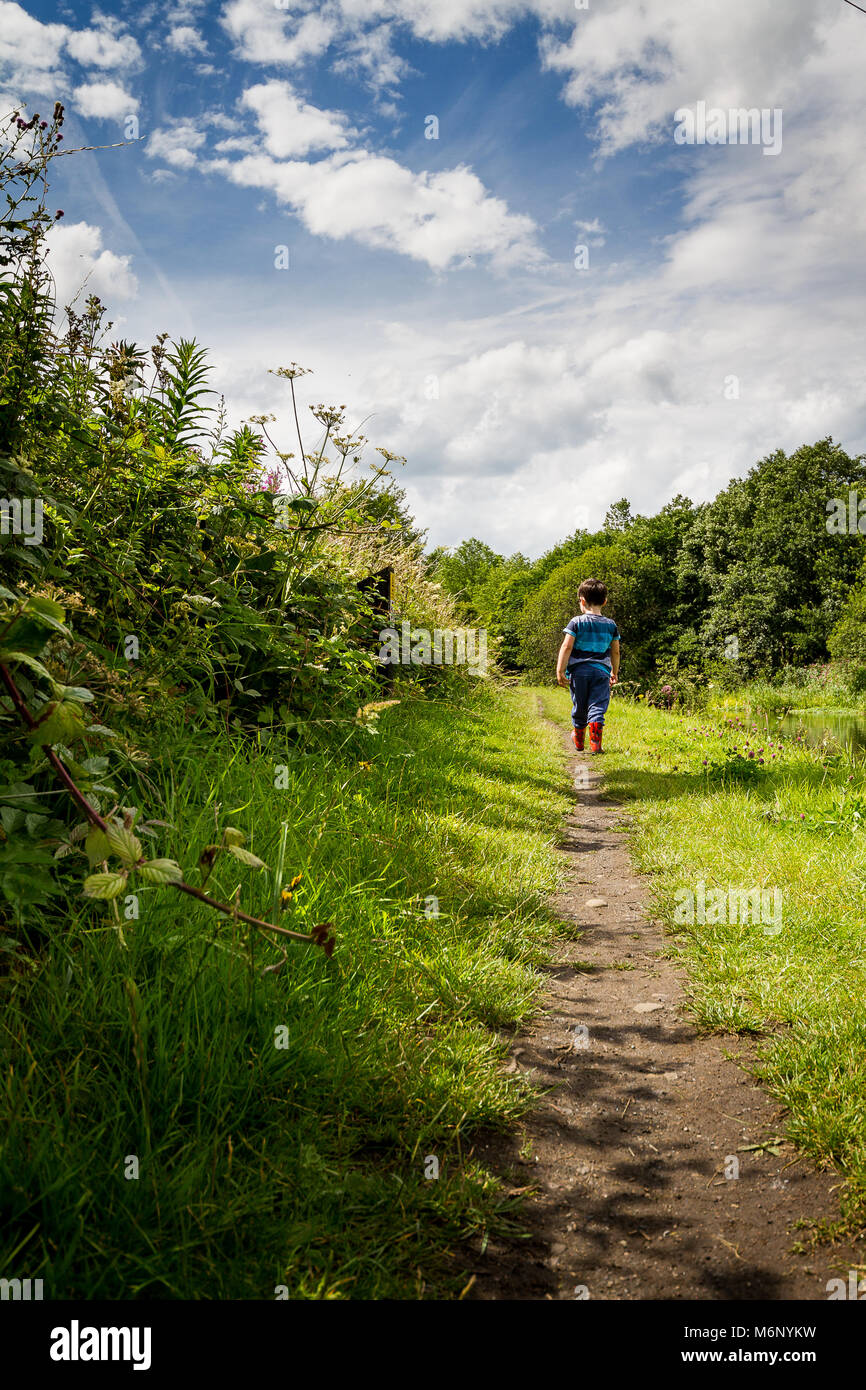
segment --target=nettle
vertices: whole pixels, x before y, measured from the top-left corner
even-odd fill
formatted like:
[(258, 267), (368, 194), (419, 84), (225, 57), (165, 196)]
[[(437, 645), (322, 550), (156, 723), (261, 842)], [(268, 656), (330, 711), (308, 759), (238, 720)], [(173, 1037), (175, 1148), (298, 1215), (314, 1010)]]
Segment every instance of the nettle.
[[(358, 471), (367, 441), (345, 424), (345, 407), (310, 406), (319, 444), (305, 447), (295, 384), (307, 371), (294, 363), (273, 373), (289, 397), (298, 448), (287, 451), (271, 435), (272, 415), (259, 416), (229, 432), (223, 402), (210, 387), (207, 357), (196, 342), (159, 335), (148, 351), (128, 341), (107, 341), (111, 326), (96, 295), (58, 321), (46, 260), (47, 170), (59, 151), (64, 109), (58, 104), (50, 123), (13, 116), (0, 130), (0, 184), (7, 210), (0, 218), (0, 495), (7, 499), (0, 536), (0, 893), (16, 923), (44, 931), (81, 896), (108, 904), (121, 938), (140, 885), (188, 894), (255, 934), (332, 946), (331, 924), (315, 923), (303, 933), (249, 915), (204, 891), (214, 859), (224, 855), (258, 871), (267, 867), (244, 847), (244, 832), (226, 826), (203, 852), (197, 884), (188, 882), (178, 862), (158, 855), (160, 825), (134, 807), (147, 799), (135, 733), (155, 721), (167, 730), (192, 717), (199, 728), (219, 723), (243, 737), (286, 744), (335, 734), (342, 745), (369, 733), (369, 721), (358, 715), (378, 692), (376, 650), (358, 560), (383, 533), (405, 551), (407, 573), (420, 568), (418, 540), (388, 497), (390, 467), (401, 460), (384, 448), (363, 477)], [(25, 515), (38, 508), (39, 526), (21, 530)]]
[[(130, 753), (125, 733), (108, 728), (94, 713), (101, 704), (90, 687), (73, 682), (69, 673), (82, 665), (82, 645), (67, 622), (64, 607), (45, 593), (19, 593), (0, 585), (0, 885), (0, 924), (28, 926), (26, 937), (10, 932), (0, 935), (3, 950), (21, 955), (25, 939), (33, 950), (41, 936), (66, 919), (80, 896), (106, 903), (124, 946), (124, 922), (137, 917), (137, 889), (156, 887), (185, 894), (233, 921), (238, 947), (248, 952), (251, 965), (254, 935), (278, 944), (287, 938), (318, 945), (330, 956), (334, 940), (332, 923), (313, 923), (303, 932), (242, 912), (238, 892), (226, 903), (205, 890), (216, 859), (225, 854), (254, 871), (269, 867), (245, 847), (246, 833), (232, 826), (224, 827), (198, 858), (198, 883), (189, 883), (178, 861), (159, 855), (158, 838), (166, 823), (147, 819), (136, 807), (125, 804), (131, 799), (127, 787), (117, 785), (112, 769), (115, 750)], [(265, 968), (280, 968), (288, 959), (281, 947), (279, 960)], [(283, 865), (279, 864), (274, 882), (279, 886)]]
[[(116, 804), (116, 791), (108, 776), (110, 757), (90, 751), (114, 737), (113, 731), (88, 717), (93, 694), (88, 688), (65, 685), (51, 669), (51, 646), (71, 640), (62, 606), (40, 594), (22, 598), (0, 585), (0, 680), (6, 697), (0, 701), (0, 726), (9, 755), (0, 764), (0, 824), (0, 891), (20, 924), (37, 907), (39, 923), (46, 923), (45, 906), (75, 886), (62, 872), (66, 861), (77, 852), (86, 855), (90, 872), (78, 886), (85, 897), (111, 903), (120, 940), (125, 945), (118, 899), (133, 897), (136, 885), (160, 886), (185, 894), (244, 925), (248, 942), (251, 928), (273, 942), (274, 936), (314, 943), (330, 955), (333, 949), (332, 923), (318, 923), (306, 934), (242, 913), (237, 896), (226, 904), (204, 891), (216, 858), (224, 852), (252, 869), (267, 869), (267, 865), (244, 847), (245, 832), (226, 826), (218, 842), (205, 847), (198, 860), (202, 884), (188, 884), (179, 863), (169, 857), (146, 856), (141, 835), (152, 841), (163, 821), (137, 822), (138, 809)], [(6, 950), (19, 950), (17, 940), (4, 938)], [(102, 810), (107, 797), (112, 809)]]

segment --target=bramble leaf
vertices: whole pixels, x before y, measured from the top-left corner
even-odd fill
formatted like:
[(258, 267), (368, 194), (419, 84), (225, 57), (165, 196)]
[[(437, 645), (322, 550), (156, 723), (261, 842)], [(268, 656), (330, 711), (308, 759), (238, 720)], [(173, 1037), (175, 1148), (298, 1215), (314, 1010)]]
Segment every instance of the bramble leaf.
[(107, 837), (111, 851), (123, 860), (127, 866), (131, 866), (141, 859), (143, 854), (143, 848), (139, 839), (129, 831), (121, 827), (109, 826)]
[(71, 742), (82, 736), (85, 731), (85, 725), (82, 717), (80, 704), (62, 701), (54, 704), (50, 714), (31, 731), (29, 737), (38, 745), (45, 745)]
[(127, 880), (127, 874), (123, 872), (108, 871), (94, 874), (85, 879), (83, 890), (84, 895), (90, 898), (98, 900), (110, 900), (119, 896), (125, 887)]
[(172, 859), (163, 858), (149, 861), (137, 867), (137, 871), (145, 881), (157, 884), (164, 884), (183, 881), (183, 874), (179, 865)]
[(86, 835), (85, 848), (90, 866), (106, 860), (112, 852), (111, 846), (105, 833), (99, 826), (93, 826)]
[(241, 862), (249, 867), (256, 868), (267, 868), (267, 864), (255, 855), (237, 845), (233, 844), (228, 846), (229, 852)]

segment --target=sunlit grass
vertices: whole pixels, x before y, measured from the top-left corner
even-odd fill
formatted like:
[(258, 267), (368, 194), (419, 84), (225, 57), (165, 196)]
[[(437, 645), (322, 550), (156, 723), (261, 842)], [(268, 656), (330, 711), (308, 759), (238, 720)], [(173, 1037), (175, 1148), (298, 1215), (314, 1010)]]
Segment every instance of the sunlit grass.
[[(191, 867), (220, 824), (247, 830), (250, 849), (274, 866), (283, 822), (288, 827), (284, 879), (304, 875), (285, 923), (300, 928), (332, 920), (338, 936), (334, 958), (294, 942), (281, 972), (262, 975), (279, 953), (259, 940), (251, 969), (230, 921), (157, 889), (142, 891), (140, 920), (127, 924), (125, 952), (102, 907), (89, 906), (41, 952), (35, 971), (3, 978), (0, 1053), (5, 1089), (0, 1146), (0, 1268), (5, 1275), (44, 1278), (46, 1297), (273, 1298), (279, 1285), (300, 1298), (449, 1297), (461, 1291), (451, 1256), (465, 1236), (508, 1223), (510, 1209), (497, 1184), (470, 1156), (473, 1132), (512, 1123), (530, 1104), (526, 1084), (500, 1068), (505, 1045), (492, 1030), (517, 1026), (533, 1007), (554, 927), (545, 904), (557, 874), (553, 845), (568, 790), (553, 758), (557, 738), (538, 726), (533, 697), (521, 692), (495, 698), (483, 693), (463, 708), (417, 700), (385, 712), (378, 737), (358, 732), (349, 748), (291, 757), (287, 748), (256, 752), (231, 739), (155, 732), (146, 812), (170, 823), (158, 850)], [(277, 883), (229, 860), (219, 861), (209, 889), (226, 901), (240, 884), (244, 910), (268, 917)], [(286, 788), (273, 786), (278, 765), (289, 768)], [(429, 1157), (439, 1162), (438, 1180), (424, 1177)], [(138, 1177), (125, 1177), (131, 1155), (138, 1159)]]

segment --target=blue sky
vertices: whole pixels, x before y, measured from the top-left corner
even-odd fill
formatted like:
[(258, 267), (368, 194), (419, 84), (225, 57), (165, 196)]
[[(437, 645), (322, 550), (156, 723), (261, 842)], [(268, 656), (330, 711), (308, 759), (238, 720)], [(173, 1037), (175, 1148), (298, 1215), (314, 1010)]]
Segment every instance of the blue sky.
[[(194, 335), (209, 348), (232, 420), (271, 410), (289, 430), (284, 391), (267, 369), (296, 360), (315, 372), (303, 382), (307, 402), (343, 402), (371, 440), (407, 457), (398, 477), (433, 544), (477, 534), (500, 550), (536, 554), (581, 524), (598, 524), (611, 500), (627, 494), (636, 510), (654, 511), (679, 490), (702, 501), (768, 451), (832, 435), (855, 453), (864, 448), (866, 394), (859, 362), (863, 284), (860, 251), (866, 207), (860, 136), (866, 17), (837, 0), (592, 0), (579, 11), (572, 0), (221, 0), (177, 0), (157, 5), (0, 3), (0, 91), (4, 105), (67, 103), (67, 144), (120, 141), (137, 120), (139, 143), (58, 161), (55, 195), (65, 212), (51, 251), (61, 299), (95, 290), (109, 305), (117, 336)], [(677, 144), (675, 112), (698, 105), (783, 111), (782, 153), (768, 157), (759, 143)], [(289, 247), (289, 270), (274, 267), (279, 246)], [(588, 265), (575, 268), (575, 246), (588, 246)], [(438, 118), (438, 139), (424, 138), (427, 117)]]

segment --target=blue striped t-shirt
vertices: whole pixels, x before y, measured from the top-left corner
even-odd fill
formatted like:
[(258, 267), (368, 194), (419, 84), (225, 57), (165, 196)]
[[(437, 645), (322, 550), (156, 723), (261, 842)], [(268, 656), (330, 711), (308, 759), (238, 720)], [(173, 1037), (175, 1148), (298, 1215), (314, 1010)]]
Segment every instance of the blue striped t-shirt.
[(614, 620), (604, 615), (583, 612), (572, 619), (563, 631), (574, 636), (575, 640), (567, 666), (567, 673), (579, 665), (586, 663), (612, 673), (610, 649), (612, 641), (620, 639), (620, 633)]

